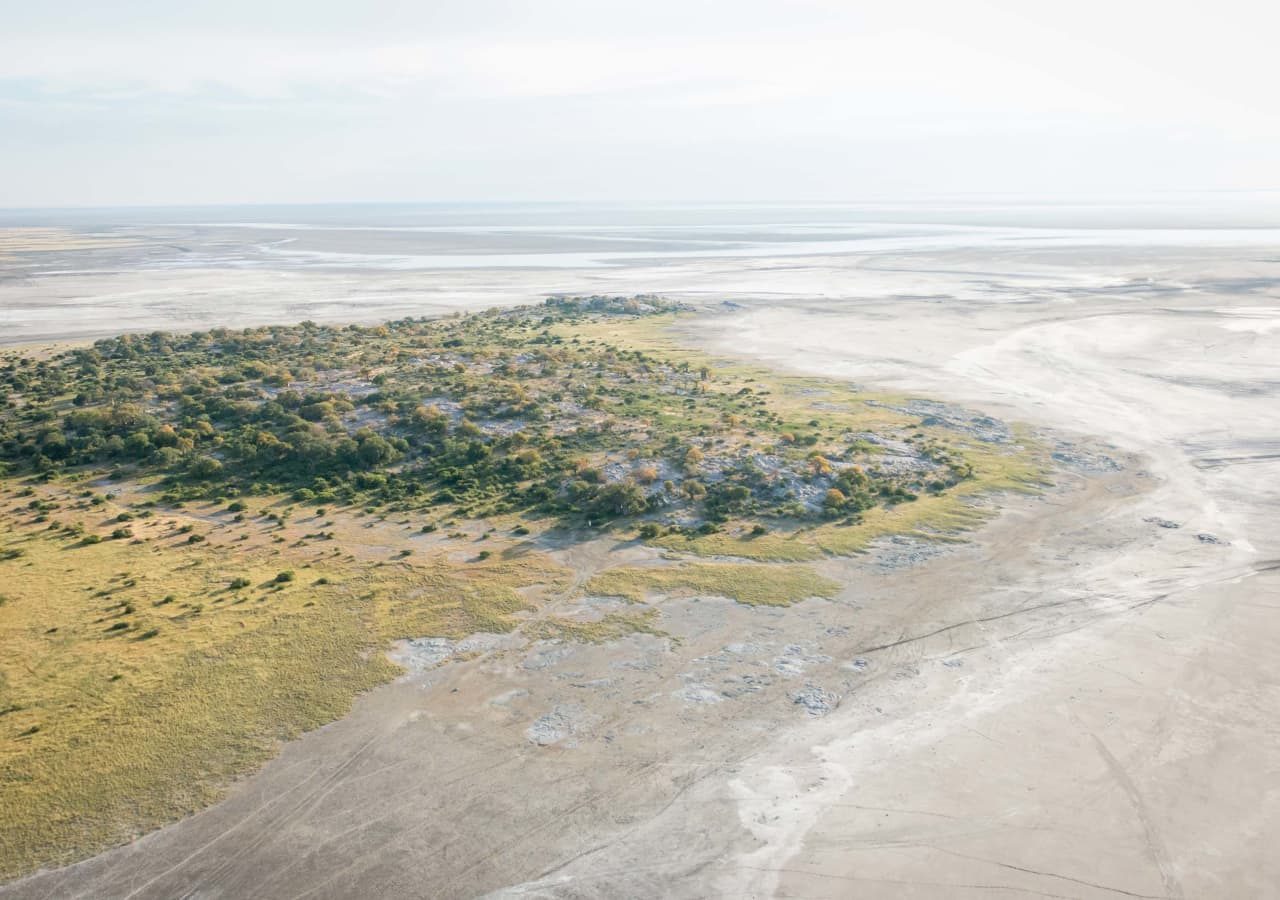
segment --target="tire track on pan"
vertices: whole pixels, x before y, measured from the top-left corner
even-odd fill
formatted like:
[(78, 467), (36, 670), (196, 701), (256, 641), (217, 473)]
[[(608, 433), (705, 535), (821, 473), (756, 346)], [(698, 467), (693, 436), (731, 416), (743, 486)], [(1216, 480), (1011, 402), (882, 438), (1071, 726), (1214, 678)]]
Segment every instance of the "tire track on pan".
[(281, 793), (272, 796), (247, 812), (241, 819), (196, 848), (174, 865), (148, 880), (124, 896), (123, 900), (131, 900), (158, 880), (165, 877), (180, 868), (192, 859), (221, 840), (242, 827), (264, 810), (284, 800), (293, 792), (300, 789), (318, 773), (314, 771), (301, 781)]
[[(323, 784), (319, 785), (298, 803), (295, 807), (264, 827), (269, 829), (269, 836), (261, 842), (248, 842), (229, 859), (229, 863), (243, 857), (247, 852), (260, 850), (286, 834), (289, 825), (299, 820), (304, 813), (315, 808), (334, 791), (361, 779), (406, 763), (411, 760), (401, 758), (376, 770), (353, 778), (345, 778), (357, 760), (374, 743), (385, 739), (392, 732), (384, 730), (368, 739), (337, 768), (332, 772)], [(386, 815), (369, 820), (368, 825), (393, 815), (395, 811), (389, 811)], [(441, 782), (445, 785), (454, 783), (459, 779)], [(259, 886), (265, 884), (265, 880), (259, 880)], [(284, 868), (291, 868), (294, 862)], [(296, 862), (306, 857), (299, 857)], [(456, 772), (460, 766), (451, 771)]]
[[(221, 831), (212, 838), (199, 846), (172, 866), (145, 882), (125, 896), (122, 900), (131, 900), (160, 880), (169, 876), (212, 847), (253, 820), (261, 811), (305, 784), (313, 776), (309, 775), (307, 779), (282, 794), (275, 797), (251, 811), (230, 827)], [(345, 769), (360, 754), (377, 739), (375, 736), (364, 743), (339, 766), (339, 770)], [(320, 785), (316, 787), (301, 800), (294, 808), (306, 803), (308, 798), (331, 781), (336, 771)], [(287, 816), (291, 810), (280, 815)], [(190, 896), (192, 892), (188, 892), (185, 896)]]
[[(274, 871), (267, 877), (259, 880), (259, 885), (263, 888), (299, 864), (312, 857), (324, 847), (389, 819), (399, 814), (399, 809), (392, 807), (382, 815), (358, 822), (344, 831), (326, 838), (323, 842), (315, 846), (310, 853), (296, 857), (288, 864)], [(493, 763), (472, 767), (461, 775), (446, 781), (439, 782), (440, 786), (447, 787), (508, 765), (519, 763), (521, 760), (508, 757)], [(356, 867), (354, 861), (335, 873), (333, 877)], [(301, 896), (316, 890), (332, 879), (331, 878), (311, 888)], [(389, 842), (380, 846), (380, 850), (392, 846), (397, 842)], [(465, 767), (459, 766), (452, 770), (450, 775)], [(386, 802), (378, 801), (384, 808)]]

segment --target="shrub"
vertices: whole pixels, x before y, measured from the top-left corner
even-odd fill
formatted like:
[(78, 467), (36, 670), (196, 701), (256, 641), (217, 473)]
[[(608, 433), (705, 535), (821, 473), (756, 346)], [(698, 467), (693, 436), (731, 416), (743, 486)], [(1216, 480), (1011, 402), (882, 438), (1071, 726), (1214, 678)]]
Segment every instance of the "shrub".
[(705, 502), (708, 514), (717, 518), (722, 518), (731, 513), (737, 513), (745, 511), (752, 501), (751, 492), (745, 485), (723, 482), (714, 485), (708, 489)]
[(245, 577), (235, 577), (230, 583), (230, 589), (236, 590), (251, 586), (251, 580)]
[(657, 479), (659, 474), (657, 468), (653, 466), (643, 466), (635, 470), (634, 476), (637, 482), (644, 485), (653, 484)]
[(837, 511), (843, 508), (847, 500), (845, 494), (836, 488), (830, 488), (824, 496), (823, 507), (829, 511)]
[(292, 582), (295, 578), (295, 573), (291, 570), (286, 570), (277, 574), (273, 580), (277, 583), (283, 583)]
[(588, 511), (592, 516), (608, 518), (633, 515), (643, 512), (647, 507), (647, 499), (641, 489), (632, 482), (614, 482), (600, 489), (590, 503)]
[(211, 457), (200, 457), (192, 463), (188, 471), (192, 477), (203, 480), (209, 480), (217, 477), (222, 473), (223, 467), (221, 462)]

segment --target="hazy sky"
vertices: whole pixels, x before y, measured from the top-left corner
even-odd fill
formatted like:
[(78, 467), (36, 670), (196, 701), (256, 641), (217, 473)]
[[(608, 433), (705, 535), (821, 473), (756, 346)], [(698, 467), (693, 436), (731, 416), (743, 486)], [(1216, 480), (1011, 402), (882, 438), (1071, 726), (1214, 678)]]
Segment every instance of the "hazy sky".
[(1061, 193), (1280, 187), (1280, 4), (1265, 0), (839, 0), (647, 0), (638, 3), (601, 0), (419, 0), (412, 2), (309, 0), (50, 0), (34, 3), (0, 2), (0, 206), (380, 200), (836, 201), (949, 192)]

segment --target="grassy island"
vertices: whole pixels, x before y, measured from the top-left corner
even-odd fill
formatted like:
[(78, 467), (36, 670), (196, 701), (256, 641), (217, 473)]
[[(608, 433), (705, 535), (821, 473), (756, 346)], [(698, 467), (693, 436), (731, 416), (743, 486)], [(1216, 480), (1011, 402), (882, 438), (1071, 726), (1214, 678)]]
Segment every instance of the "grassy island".
[[(553, 298), (542, 305), (449, 318), (334, 327), (310, 324), (176, 334), (127, 335), (56, 353), (11, 353), (0, 359), (0, 813), (0, 879), (81, 857), (214, 802), (232, 779), (264, 761), (286, 740), (344, 714), (355, 695), (400, 673), (384, 652), (398, 639), (522, 630), (530, 640), (606, 640), (640, 630), (661, 634), (660, 599), (675, 593), (720, 594), (743, 603), (781, 605), (840, 591), (808, 562), (857, 552), (889, 532), (946, 540), (990, 514), (980, 495), (1034, 485), (1042, 473), (1032, 444), (999, 423), (904, 398), (860, 394), (845, 385), (772, 373), (683, 349), (667, 330), (683, 311), (656, 297)], [(602, 535), (654, 548), (649, 563), (574, 570), (559, 551)], [(551, 600), (584, 591), (626, 598), (630, 605), (588, 628), (546, 613)]]

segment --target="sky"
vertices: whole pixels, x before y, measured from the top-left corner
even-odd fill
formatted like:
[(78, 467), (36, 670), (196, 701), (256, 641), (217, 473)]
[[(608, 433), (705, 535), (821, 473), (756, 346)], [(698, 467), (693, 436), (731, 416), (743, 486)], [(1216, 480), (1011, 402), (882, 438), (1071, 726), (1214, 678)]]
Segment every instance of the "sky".
[(0, 207), (389, 201), (422, 202), (542, 200), (649, 203), (746, 202), (844, 202), (893, 197), (993, 194), (1025, 196), (1280, 188), (1280, 56), (1272, 48), (1280, 27), (1280, 4), (1251, 0), (962, 0), (716, 0), (528, 0), (351, 0), (220, 0), (214, 3), (147, 0), (0, 0)]

